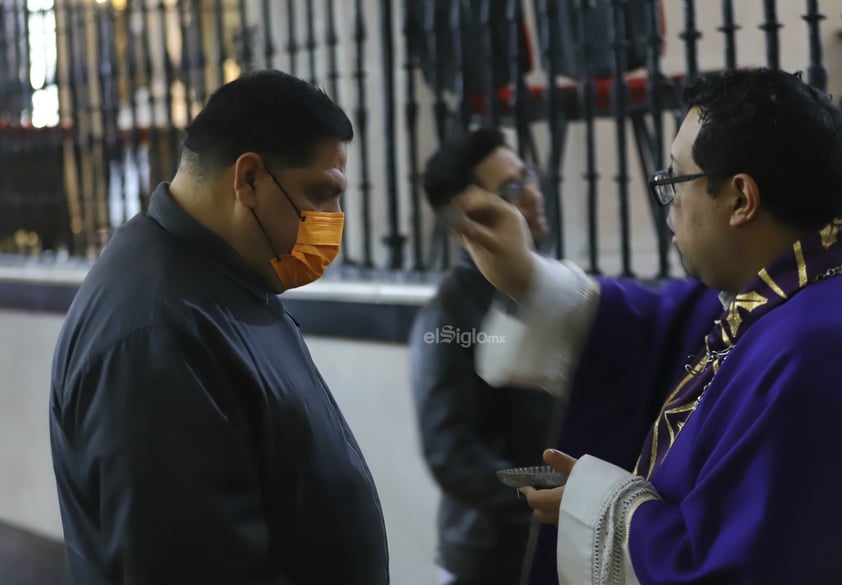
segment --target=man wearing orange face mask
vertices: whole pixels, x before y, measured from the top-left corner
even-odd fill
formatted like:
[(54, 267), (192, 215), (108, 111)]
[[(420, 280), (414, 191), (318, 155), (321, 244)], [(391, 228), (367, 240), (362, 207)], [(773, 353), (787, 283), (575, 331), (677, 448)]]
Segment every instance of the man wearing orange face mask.
[(300, 80), (274, 70), (250, 74), (221, 87), (187, 129), (180, 166), (171, 183), (158, 186), (148, 209), (117, 231), (77, 294), (58, 340), (53, 367), (50, 424), (52, 446), (71, 584), (139, 583), (268, 584), (331, 583), (381, 585), (389, 583), (386, 535), (377, 491), (356, 441), (312, 360), (298, 329), (276, 294), (318, 279), (338, 253), (344, 220), (338, 200), (345, 187), (346, 144), (354, 137), (349, 119), (325, 94)]

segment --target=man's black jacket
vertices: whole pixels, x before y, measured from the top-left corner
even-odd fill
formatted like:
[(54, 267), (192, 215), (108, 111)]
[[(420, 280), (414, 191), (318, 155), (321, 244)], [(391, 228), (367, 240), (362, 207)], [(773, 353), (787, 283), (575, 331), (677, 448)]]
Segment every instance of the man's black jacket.
[(542, 464), (542, 451), (548, 444), (545, 440), (555, 401), (542, 392), (514, 388), (494, 389), (478, 377), (474, 369), (474, 349), (477, 343), (506, 342), (486, 339), (480, 332), (481, 323), (495, 295), (494, 289), (479, 272), (468, 256), (464, 257), (443, 281), (434, 299), (419, 312), (411, 337), (411, 366), (419, 427), (426, 460), (442, 492), (438, 515), (439, 563), (454, 575), (493, 583), (517, 583), (529, 528), (531, 513), (522, 497), (498, 481), (495, 471), (508, 467)]
[(325, 584), (384, 585), (388, 582), (387, 544), (378, 494), (356, 441), (312, 360), (295, 322), (232, 248), (179, 209), (163, 185), (153, 195), (149, 213), (138, 216), (119, 229), (81, 287), (66, 318), (54, 358), (50, 419), (52, 450), (72, 585), (124, 584), (283, 585)]

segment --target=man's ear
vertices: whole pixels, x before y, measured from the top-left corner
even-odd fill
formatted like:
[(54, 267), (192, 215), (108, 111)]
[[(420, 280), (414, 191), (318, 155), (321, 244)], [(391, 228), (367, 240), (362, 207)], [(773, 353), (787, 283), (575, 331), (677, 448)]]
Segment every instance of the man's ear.
[(760, 211), (761, 195), (757, 183), (752, 176), (744, 173), (740, 173), (732, 177), (728, 187), (731, 192), (733, 204), (730, 217), (730, 226), (735, 227), (746, 224), (755, 219), (758, 215)]
[(263, 166), (262, 158), (257, 154), (250, 151), (239, 156), (234, 165), (233, 187), (235, 195), (240, 203), (247, 208), (252, 209), (257, 207), (257, 202), (255, 186), (256, 179)]

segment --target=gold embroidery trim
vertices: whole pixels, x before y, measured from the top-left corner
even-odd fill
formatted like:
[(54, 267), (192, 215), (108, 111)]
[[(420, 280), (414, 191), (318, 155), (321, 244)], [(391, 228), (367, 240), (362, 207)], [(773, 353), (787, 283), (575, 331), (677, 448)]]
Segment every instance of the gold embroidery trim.
[(788, 297), (776, 282), (772, 278), (768, 273), (764, 267), (758, 274), (762, 281), (776, 294), (783, 299), (787, 299)]
[[(676, 387), (666, 400), (664, 409), (658, 417), (654, 425), (652, 445), (650, 455), (649, 467), (647, 473), (647, 480), (651, 475), (657, 454), (657, 450), (659, 442), (659, 429), (661, 420), (665, 415), (667, 406), (671, 403), (681, 390), (695, 375), (707, 360), (707, 354), (700, 358), (698, 362), (691, 368), (687, 374)], [(638, 475), (640, 460), (639, 457), (633, 472)]]
[(807, 269), (802, 247), (800, 241), (796, 241), (793, 245), (794, 252), (798, 270), (799, 287), (803, 287), (808, 284)]
[(725, 327), (720, 327), (721, 333), (721, 337), (726, 346), (732, 346), (733, 344), (732, 340), (731, 339), (728, 335)]
[(695, 410), (697, 403), (696, 399), (693, 402), (668, 410), (664, 412), (664, 418), (665, 424), (669, 433), (669, 438), (670, 440), (668, 450), (671, 448), (678, 434), (683, 427), (683, 423), (679, 422), (676, 426), (676, 430), (673, 430), (669, 417), (669, 415), (678, 414), (689, 411), (691, 412)]
[(658, 497), (651, 495), (646, 495), (637, 500), (629, 509), (626, 519), (625, 545), (627, 549), (631, 530), (631, 523), (634, 515), (640, 507), (643, 504), (650, 501), (659, 501)]
[(764, 296), (754, 291), (751, 291), (746, 293), (738, 295), (730, 305), (728, 315), (726, 320), (731, 330), (731, 336), (736, 338), (738, 330), (742, 322), (742, 317), (739, 312), (740, 308), (746, 312), (749, 313), (769, 302)]
[(838, 233), (842, 224), (842, 218), (836, 218), (821, 230), (820, 229), (821, 243), (826, 250), (836, 243), (838, 238)]

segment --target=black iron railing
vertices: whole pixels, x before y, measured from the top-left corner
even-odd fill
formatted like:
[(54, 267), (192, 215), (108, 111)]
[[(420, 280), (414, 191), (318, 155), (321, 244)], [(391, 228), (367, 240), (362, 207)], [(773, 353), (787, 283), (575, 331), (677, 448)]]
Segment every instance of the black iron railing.
[[(30, 9), (26, 0), (0, 0), (0, 246), (0, 251), (19, 250), (21, 242), (37, 241), (36, 249), (66, 248), (73, 256), (95, 255), (121, 223), (144, 207), (157, 182), (170, 179), (177, 166), (182, 127), (196, 114), (213, 90), (242, 72), (260, 68), (281, 68), (322, 86), (352, 116), (356, 132), (346, 204), (347, 220), (342, 265), (355, 274), (419, 274), (448, 267), (453, 255), (447, 234), (426, 209), (420, 184), (424, 160), (446, 137), (481, 123), (510, 128), (519, 154), (544, 168), (547, 216), (552, 230), (547, 246), (557, 257), (575, 253), (569, 242), (578, 233), (585, 245), (580, 258), (592, 273), (604, 271), (606, 222), (617, 225), (616, 274), (641, 277), (635, 266), (634, 206), (646, 184), (633, 179), (663, 167), (672, 118), (681, 119), (680, 87), (701, 73), (699, 10), (716, 11), (724, 50), (720, 68), (738, 68), (737, 33), (741, 28), (758, 27), (765, 33), (766, 63), (780, 66), (780, 36), (801, 23), (780, 21), (776, 0), (756, 0), (760, 22), (736, 22), (733, 0), (705, 3), (683, 0), (677, 21), (664, 31), (664, 0), (288, 0), (57, 0), (51, 8)], [(806, 0), (804, 12), (809, 56), (803, 67), (812, 86), (828, 87), (820, 29), (824, 19), (819, 0)], [(655, 276), (670, 276), (670, 246), (662, 211), (646, 194), (649, 231), (654, 234)], [(571, 198), (569, 184), (580, 178), (564, 171), (571, 125), (582, 126), (581, 193)], [(40, 129), (35, 111), (52, 90), (61, 116)], [(683, 51), (683, 70), (667, 75), (663, 66), (665, 44)], [(612, 127), (609, 146), (596, 144), (603, 119)], [(37, 44), (53, 42), (54, 63)], [(609, 168), (603, 160), (613, 150), (615, 161)], [(610, 187), (600, 180), (614, 175)]]

